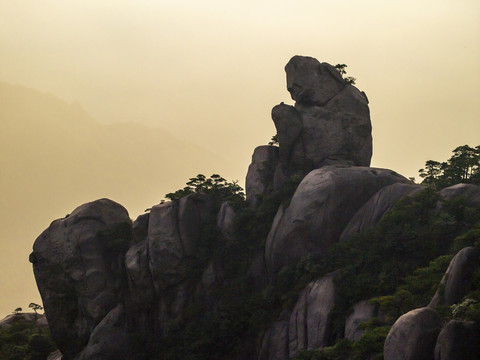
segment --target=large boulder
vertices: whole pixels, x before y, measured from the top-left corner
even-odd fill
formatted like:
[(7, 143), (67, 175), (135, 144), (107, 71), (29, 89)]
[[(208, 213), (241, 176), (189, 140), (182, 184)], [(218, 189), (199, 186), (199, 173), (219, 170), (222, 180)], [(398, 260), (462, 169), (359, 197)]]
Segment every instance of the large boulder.
[(461, 183), (442, 189), (439, 193), (442, 198), (446, 200), (452, 200), (456, 198), (461, 198), (465, 201), (466, 205), (473, 207), (480, 207), (480, 186), (472, 184), (465, 184)]
[(330, 345), (332, 335), (330, 314), (335, 304), (335, 288), (334, 279), (335, 273), (331, 273), (314, 282), (309, 283), (301, 293), (290, 316), (289, 325), (289, 357), (294, 357), (302, 350), (321, 348)]
[(447, 324), (441, 331), (438, 337), (435, 348), (435, 360), (476, 360), (480, 359), (480, 332), (479, 325), (472, 321), (464, 322), (466, 321), (451, 320)]
[(163, 203), (152, 207), (149, 219), (148, 232), (148, 242), (149, 268), (153, 281), (153, 285), (157, 295), (161, 296), (162, 292), (170, 286), (178, 284), (184, 279), (188, 258), (194, 255), (199, 241), (202, 227), (213, 216), (214, 206), (213, 202), (206, 194), (194, 193), (175, 201)]
[(395, 206), (398, 200), (405, 196), (412, 196), (425, 189), (423, 186), (403, 183), (395, 183), (381, 189), (364, 204), (351, 219), (346, 227), (343, 231), (340, 237), (340, 241), (344, 241), (353, 236), (361, 233), (377, 224), (381, 219), (385, 213)]
[(76, 360), (124, 360), (131, 359), (130, 338), (126, 325), (125, 315), (123, 305), (119, 304), (115, 309), (111, 310), (95, 328), (92, 333), (87, 345), (76, 358)]
[(127, 290), (127, 284), (123, 262), (123, 257), (131, 240), (131, 221), (127, 211), (120, 205), (108, 199), (101, 199), (78, 207), (68, 217), (54, 221), (35, 241), (30, 259), (43, 303), (53, 339), (65, 357), (78, 353), (87, 343), (93, 330), (107, 314), (121, 302)]
[(302, 181), (295, 192), (287, 209), (279, 209), (267, 238), (266, 245), (266, 263), (269, 274), (277, 273), (283, 266), (294, 264), (311, 253), (324, 254), (328, 247), (337, 241), (345, 227), (353, 216), (369, 198), (382, 188), (391, 184), (399, 182), (408, 182), (406, 178), (390, 170), (364, 167), (342, 166), (327, 166), (310, 172)]
[(252, 156), (252, 161), (249, 166), (246, 178), (245, 193), (246, 191), (246, 199), (250, 206), (255, 207), (258, 205), (262, 198), (273, 190), (273, 180), (274, 170), (278, 161), (278, 147), (267, 145), (256, 147)]
[(344, 80), (338, 70), (329, 64), (325, 63), (321, 63), (315, 58), (297, 55), (291, 58), (285, 67), (287, 79), (287, 88), (291, 95), (292, 99), (300, 103), (307, 104), (324, 105), (341, 91), (345, 86)]
[(441, 281), (440, 286), (428, 306), (433, 307), (439, 305), (452, 305), (459, 302), (471, 289), (473, 278), (473, 273), (479, 266), (479, 254), (478, 249), (471, 247), (467, 247), (458, 252), (451, 261)]
[(392, 327), (385, 341), (384, 348), (384, 360), (434, 360), (434, 350), (437, 337), (442, 327), (442, 319), (432, 308), (425, 307), (410, 311), (398, 318)]
[(339, 72), (329, 64), (319, 62), (311, 57), (294, 56), (286, 66), (287, 80), (287, 87), (296, 103), (294, 107), (283, 103), (272, 108), (272, 118), (276, 126), (279, 145), (279, 163), (275, 172), (275, 189), (282, 188), (287, 178), (299, 172), (336, 164), (361, 166), (369, 166), (372, 154), (372, 146), (371, 125), (368, 101), (365, 94), (350, 84), (345, 84)]

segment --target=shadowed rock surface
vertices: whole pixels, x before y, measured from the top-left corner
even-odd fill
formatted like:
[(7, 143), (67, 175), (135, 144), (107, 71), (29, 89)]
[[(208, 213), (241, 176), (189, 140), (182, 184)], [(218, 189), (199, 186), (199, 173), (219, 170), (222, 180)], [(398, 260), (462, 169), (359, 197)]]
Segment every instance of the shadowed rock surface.
[(458, 252), (451, 261), (447, 270), (441, 281), (441, 285), (430, 302), (429, 307), (433, 307), (439, 305), (451, 305), (457, 303), (468, 293), (471, 288), (473, 279), (473, 273), (479, 266), (479, 255), (478, 250), (472, 247), (467, 247)]
[(278, 160), (278, 147), (266, 145), (264, 146), (260, 146), (255, 149), (252, 157), (252, 161), (248, 169), (245, 186), (247, 202), (253, 207), (257, 207), (263, 196), (269, 193), (273, 190), (273, 173)]
[(351, 219), (340, 237), (340, 241), (343, 241), (372, 227), (380, 221), (383, 215), (395, 205), (399, 199), (405, 196), (412, 196), (418, 193), (424, 189), (424, 186), (404, 183), (396, 183), (385, 187), (380, 190), (365, 203)]
[(310, 172), (302, 181), (295, 192), (288, 208), (284, 210), (280, 209), (274, 221), (266, 242), (266, 260), (267, 268), (270, 274), (276, 273), (285, 265), (293, 264), (312, 253), (323, 254), (328, 247), (339, 239), (341, 233), (352, 217), (368, 199), (383, 187), (399, 182), (408, 182), (406, 178), (390, 170), (364, 167), (338, 166), (328, 166)]
[(372, 304), (367, 301), (362, 301), (354, 305), (352, 314), (346, 319), (345, 330), (345, 338), (352, 341), (358, 341), (361, 337), (364, 331), (358, 327), (363, 323), (377, 316), (378, 314), (378, 306)]
[(281, 360), (288, 359), (289, 357), (288, 341), (289, 337), (289, 325), (288, 320), (280, 320), (273, 323), (269, 328), (265, 334), (264, 337), (258, 360)]
[(439, 334), (435, 348), (435, 360), (475, 360), (480, 359), (480, 330), (478, 325), (471, 321), (466, 322), (464, 321), (450, 320)]
[(391, 329), (385, 341), (384, 350), (384, 360), (427, 360), (434, 359), (434, 351), (436, 340), (442, 326), (442, 320), (438, 314), (431, 308), (420, 308), (411, 311), (401, 316), (395, 323)]
[(330, 327), (331, 323), (330, 314), (335, 304), (335, 295), (334, 274), (330, 274), (307, 285), (300, 295), (298, 300), (290, 316), (289, 325), (289, 353), (290, 357), (294, 357), (302, 350), (319, 348), (329, 345), (330, 341), (331, 331)]
[(448, 187), (444, 189), (439, 192), (440, 196), (446, 200), (451, 200), (459, 197), (463, 199), (468, 206), (475, 207), (480, 207), (480, 186), (472, 184), (465, 184), (461, 183), (463, 184), (458, 184)]
[(126, 280), (123, 262), (123, 257), (131, 240), (131, 221), (126, 210), (120, 205), (108, 199), (101, 199), (78, 207), (66, 218), (54, 221), (35, 241), (30, 259), (50, 326), (52, 337), (63, 354), (70, 356), (81, 351), (88, 341), (93, 330), (112, 309), (119, 304), (126, 289)]

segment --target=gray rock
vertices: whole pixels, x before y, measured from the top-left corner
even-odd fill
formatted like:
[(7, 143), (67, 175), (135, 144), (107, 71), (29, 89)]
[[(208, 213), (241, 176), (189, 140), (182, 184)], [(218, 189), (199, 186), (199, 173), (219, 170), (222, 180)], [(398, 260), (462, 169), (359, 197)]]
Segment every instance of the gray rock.
[(132, 232), (133, 236), (132, 241), (133, 244), (139, 243), (140, 241), (145, 240), (148, 234), (149, 213), (145, 213), (137, 217), (137, 219), (133, 222), (132, 227)]
[(271, 115), (277, 130), (277, 136), (279, 144), (279, 160), (282, 165), (285, 166), (289, 163), (301, 160), (305, 157), (303, 146), (303, 140), (299, 135), (301, 134), (303, 126), (300, 112), (294, 108), (295, 107), (281, 103), (281, 104), (274, 107)]
[(353, 236), (361, 233), (377, 224), (386, 212), (392, 208), (403, 196), (412, 196), (423, 190), (424, 186), (402, 183), (395, 183), (381, 189), (362, 206), (352, 218), (340, 236), (340, 241), (344, 241)]
[(456, 198), (461, 197), (466, 201), (466, 205), (473, 207), (480, 207), (480, 186), (472, 184), (465, 184), (457, 184), (444, 189), (439, 192), (440, 196), (446, 200), (452, 200)]
[(358, 328), (363, 323), (377, 316), (378, 312), (378, 306), (372, 304), (367, 301), (362, 301), (354, 305), (353, 309), (353, 313), (347, 318), (345, 328), (345, 338), (351, 341), (358, 341), (363, 334), (364, 330)]
[(78, 207), (66, 218), (54, 221), (35, 241), (30, 259), (33, 264), (34, 273), (42, 299), (52, 336), (60, 351), (67, 357), (77, 353), (86, 345), (92, 330), (105, 316), (108, 312), (117, 306), (127, 289), (127, 285), (123, 263), (123, 257), (131, 240), (131, 221), (126, 210), (120, 205), (108, 199), (101, 199)]
[(91, 335), (87, 345), (75, 358), (75, 360), (116, 360), (131, 359), (130, 348), (130, 338), (126, 328), (126, 323), (123, 305), (119, 304), (115, 309), (111, 310), (95, 328)]
[(284, 266), (294, 264), (311, 253), (324, 254), (330, 245), (336, 242), (352, 217), (369, 198), (382, 188), (396, 182), (408, 182), (406, 178), (390, 170), (361, 167), (339, 166), (328, 166), (310, 172), (301, 182), (291, 200), (290, 205), (287, 209), (279, 209), (267, 238), (265, 254), (267, 268), (269, 275), (276, 273)]
[(287, 64), (285, 68), (287, 76), (287, 88), (291, 95), (292, 99), (300, 103), (323, 105), (336, 95), (343, 89), (345, 85), (341, 75), (334, 67), (326, 63), (321, 63), (314, 58), (302, 56), (294, 56)]
[(283, 179), (307, 167), (318, 168), (328, 165), (344, 165), (369, 166), (372, 154), (371, 124), (367, 99), (359, 90), (352, 86), (348, 85), (333, 99), (326, 106), (316, 106), (297, 104), (295, 107), (283, 104), (275, 106), (272, 111), (272, 118), (276, 126), (279, 143), (279, 164), (275, 172), (275, 189), (279, 189), (284, 183)]
[(393, 325), (385, 341), (384, 348), (384, 360), (434, 360), (434, 350), (437, 337), (442, 327), (442, 319), (432, 308), (425, 307), (413, 310), (401, 316)]
[(152, 278), (149, 268), (148, 245), (147, 239), (146, 239), (134, 245), (128, 250), (125, 256), (125, 265), (127, 274), (131, 301), (135, 309), (144, 308), (149, 308), (151, 303), (154, 299), (155, 295)]
[(441, 331), (438, 337), (435, 348), (435, 360), (476, 360), (480, 359), (480, 330), (478, 324), (472, 321), (468, 322), (453, 320), (451, 320)]
[(372, 150), (371, 123), (367, 101), (360, 91), (354, 87), (349, 85), (325, 106), (315, 106), (297, 105), (296, 108), (300, 114), (303, 126), (301, 135), (304, 148), (305, 158), (313, 162), (316, 167), (339, 164), (362, 166), (370, 166)]
[(331, 329), (331, 324), (330, 313), (335, 304), (335, 296), (334, 273), (331, 273), (314, 282), (309, 283), (306, 288), (302, 291), (290, 317), (289, 324), (289, 356), (294, 357), (302, 350), (319, 348), (330, 345)]
[(269, 328), (265, 334), (263, 340), (258, 360), (285, 360), (289, 359), (288, 340), (288, 320), (280, 320), (273, 323)]
[(266, 145), (264, 146), (260, 146), (255, 149), (252, 157), (252, 161), (248, 169), (245, 188), (247, 201), (251, 207), (257, 207), (263, 196), (269, 193), (273, 190), (273, 175), (278, 159), (278, 147)]
[(441, 281), (440, 286), (428, 306), (433, 307), (439, 305), (452, 305), (459, 302), (471, 289), (473, 279), (472, 276), (474, 271), (479, 265), (479, 254), (477, 249), (473, 247), (467, 247), (458, 252), (451, 261)]
[(235, 231), (234, 226), (235, 211), (232, 205), (228, 201), (224, 201), (221, 206), (219, 212), (217, 216), (217, 226), (221, 233), (227, 241), (232, 241), (233, 237)]
[(194, 193), (178, 200), (153, 206), (151, 210), (148, 231), (148, 244), (149, 266), (156, 294), (160, 296), (163, 290), (170, 286), (180, 283), (184, 278), (188, 257), (194, 255), (202, 227), (212, 215), (214, 208), (213, 203), (207, 195)]
[[(0, 320), (0, 329), (6, 329), (11, 327), (11, 326), (19, 321), (27, 321), (31, 322), (36, 321), (38, 325), (41, 322), (46, 321), (45, 315), (40, 314), (36, 316), (35, 313), (20, 313), (16, 314), (10, 314), (8, 315), (4, 318)], [(47, 325), (48, 327), (48, 322)]]

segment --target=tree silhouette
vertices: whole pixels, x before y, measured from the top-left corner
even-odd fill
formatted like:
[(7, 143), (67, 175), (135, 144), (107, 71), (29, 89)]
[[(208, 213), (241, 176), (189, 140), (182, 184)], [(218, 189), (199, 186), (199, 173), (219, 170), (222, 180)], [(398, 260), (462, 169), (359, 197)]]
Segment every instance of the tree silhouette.
[(29, 308), (32, 308), (34, 310), (35, 314), (35, 319), (37, 319), (38, 315), (37, 311), (39, 310), (43, 310), (43, 307), (35, 303), (30, 303), (29, 306)]

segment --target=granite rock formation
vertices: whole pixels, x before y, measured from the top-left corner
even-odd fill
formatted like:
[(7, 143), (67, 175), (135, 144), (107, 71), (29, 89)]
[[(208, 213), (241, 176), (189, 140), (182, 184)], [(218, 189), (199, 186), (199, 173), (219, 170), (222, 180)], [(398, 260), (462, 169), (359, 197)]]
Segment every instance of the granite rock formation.
[[(215, 358), (210, 352), (217, 348), (228, 347), (234, 342), (229, 359), (287, 360), (305, 351), (332, 345), (342, 337), (356, 342), (362, 335), (360, 324), (380, 315), (378, 306), (363, 298), (332, 324), (336, 306), (343, 301), (340, 285), (335, 282), (342, 270), (337, 267), (304, 279), (293, 287), (295, 292), (275, 297), (273, 289), (294, 276), (298, 266), (314, 257), (322, 261), (333, 244), (341, 246), (378, 223), (402, 198), (412, 197), (424, 189), (391, 170), (369, 168), (372, 151), (371, 123), (366, 95), (344, 80), (335, 67), (308, 57), (294, 56), (286, 66), (287, 87), (296, 105), (279, 104), (272, 109), (272, 118), (276, 126), (279, 146), (260, 146), (255, 149), (246, 179), (246, 201), (240, 204), (232, 202), (230, 198), (218, 199), (207, 193), (195, 192), (179, 199), (158, 204), (132, 222), (122, 206), (106, 198), (79, 206), (68, 217), (54, 221), (36, 240), (30, 257), (53, 338), (65, 359), (157, 359), (159, 350), (168, 353), (170, 346), (193, 346), (196, 358)], [(408, 312), (399, 318), (392, 328), (385, 344), (385, 359), (429, 359), (437, 352), (440, 359), (449, 359), (459, 336), (477, 336), (476, 330), (466, 323), (447, 325), (437, 339), (443, 325), (439, 316), (430, 306)], [(435, 294), (431, 305), (456, 303), (464, 296), (474, 271), (478, 268), (478, 253), (467, 247), (454, 258), (440, 286), (445, 292)], [(480, 207), (478, 185), (457, 185), (441, 191), (439, 195), (448, 200), (463, 195), (468, 205)], [(267, 305), (275, 308), (276, 314), (266, 316), (271, 309), (248, 308), (253, 297), (265, 296)], [(257, 329), (248, 328), (249, 322), (233, 320), (239, 308), (249, 320), (268, 319)], [(242, 293), (254, 294), (244, 304), (236, 295)], [(194, 345), (184, 342), (186, 332)], [(434, 210), (439, 211), (444, 204), (439, 201)], [(475, 354), (475, 345), (464, 347)], [(238, 226), (249, 229), (242, 232)]]

